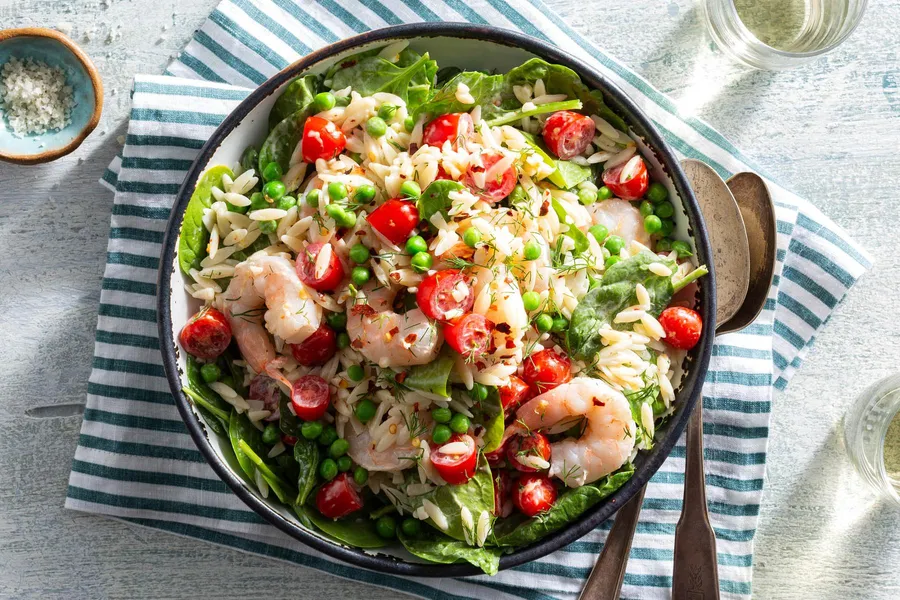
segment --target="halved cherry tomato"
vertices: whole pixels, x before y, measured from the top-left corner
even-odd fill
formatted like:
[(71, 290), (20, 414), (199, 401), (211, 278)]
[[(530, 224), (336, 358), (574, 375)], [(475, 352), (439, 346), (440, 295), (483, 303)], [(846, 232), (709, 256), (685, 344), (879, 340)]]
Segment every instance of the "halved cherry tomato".
[(511, 375), (509, 383), (499, 388), (499, 392), (500, 400), (504, 410), (504, 414), (508, 416), (512, 416), (520, 405), (528, 399), (531, 394), (531, 389), (528, 384), (516, 375)]
[[(501, 171), (491, 168), (498, 162), (503, 159), (503, 155), (498, 153), (482, 154), (482, 166), (471, 166), (460, 181), (465, 185), (476, 195), (490, 203), (498, 202), (508, 196), (516, 185), (517, 179), (516, 169), (512, 165)], [(482, 187), (477, 182), (480, 178), (475, 177), (479, 173), (486, 173)]]
[(192, 317), (179, 333), (179, 340), (182, 346), (188, 353), (197, 358), (209, 361), (214, 360), (225, 351), (230, 343), (232, 335), (231, 327), (225, 315), (214, 308), (204, 308)]
[(304, 162), (313, 163), (318, 159), (324, 159), (329, 160), (334, 158), (344, 150), (346, 145), (346, 138), (342, 131), (333, 123), (321, 117), (311, 116), (305, 121), (302, 139), (302, 156)]
[[(440, 476), (450, 484), (456, 485), (464, 483), (473, 477), (476, 469), (477, 455), (477, 449), (474, 439), (467, 434), (454, 434), (447, 443), (431, 451), (430, 459)], [(461, 451), (445, 452), (444, 448), (454, 449), (457, 444), (462, 444), (465, 448)]]
[(702, 331), (702, 317), (694, 310), (684, 307), (669, 307), (664, 310), (659, 317), (659, 321), (666, 333), (665, 342), (676, 348), (688, 350), (694, 347), (699, 341)]
[(563, 383), (569, 382), (572, 378), (570, 370), (571, 363), (569, 358), (551, 349), (545, 349), (531, 355), (525, 359), (522, 377), (538, 394), (548, 391)]
[(507, 517), (512, 513), (513, 505), (511, 494), (513, 483), (509, 473), (505, 471), (499, 471), (494, 473), (494, 509), (493, 514), (498, 517)]
[(333, 357), (336, 351), (336, 333), (332, 328), (323, 323), (319, 328), (304, 341), (298, 344), (290, 344), (291, 352), (294, 358), (300, 365), (307, 366), (315, 366), (323, 364)]
[(363, 501), (356, 489), (348, 473), (341, 473), (333, 479), (322, 486), (316, 494), (316, 507), (321, 514), (328, 518), (337, 519), (348, 515), (362, 508)]
[(281, 438), (282, 443), (288, 446), (294, 446), (299, 441), (297, 437), (282, 433)]
[(468, 278), (459, 270), (442, 270), (427, 276), (418, 287), (416, 295), (416, 302), (424, 314), (430, 318), (441, 321), (447, 321), (460, 316), (470, 311), (474, 303), (474, 297)]
[[(612, 191), (615, 196), (625, 200), (635, 200), (643, 197), (649, 186), (649, 177), (645, 163), (641, 157), (637, 156), (625, 163), (604, 171), (602, 177), (604, 185)], [(635, 161), (632, 174), (625, 181), (621, 181), (623, 171), (631, 162), (631, 160)]]
[(550, 115), (545, 122), (542, 132), (545, 143), (552, 153), (561, 159), (567, 160), (583, 153), (593, 139), (595, 131), (595, 124), (590, 117), (570, 111), (559, 111)]
[(501, 464), (506, 459), (506, 449), (511, 437), (504, 439), (498, 448), (490, 452), (485, 453), (484, 455), (491, 467), (495, 467)]
[(280, 418), (279, 404), (281, 392), (277, 382), (272, 378), (264, 374), (258, 374), (251, 382), (249, 388), (249, 398), (263, 402), (265, 410), (269, 410), (272, 414), (264, 420), (268, 421), (274, 421)]
[(492, 334), (495, 324), (482, 315), (474, 313), (469, 313), (444, 325), (443, 333), (448, 344), (461, 355), (468, 357), (480, 356), (486, 353), (491, 345)]
[(291, 402), (295, 415), (305, 421), (312, 421), (320, 419), (325, 413), (329, 407), (331, 394), (329, 385), (326, 380), (317, 375), (307, 375), (297, 379), (292, 385)]
[(513, 502), (521, 512), (530, 517), (549, 510), (555, 502), (557, 497), (557, 491), (550, 479), (544, 474), (528, 474), (521, 477), (517, 480), (513, 494)]
[(428, 145), (440, 147), (449, 140), (454, 147), (458, 139), (464, 139), (470, 135), (474, 130), (474, 124), (470, 115), (466, 113), (452, 113), (437, 117), (426, 125), (423, 132), (423, 137), (422, 141), (423, 145)]
[(539, 432), (530, 432), (524, 435), (517, 435), (512, 438), (507, 445), (507, 457), (509, 465), (522, 472), (531, 473), (543, 470), (530, 464), (531, 457), (549, 462), (551, 455), (551, 447), (547, 436)]
[(374, 210), (367, 218), (370, 225), (393, 244), (400, 245), (405, 242), (419, 221), (419, 214), (414, 202), (398, 199), (390, 199)]
[(302, 282), (317, 291), (333, 291), (342, 281), (345, 273), (344, 268), (332, 246), (331, 249), (331, 257), (323, 272), (317, 276), (316, 271), (317, 260), (320, 253), (326, 244), (320, 243), (314, 243), (309, 245), (297, 255), (295, 268)]

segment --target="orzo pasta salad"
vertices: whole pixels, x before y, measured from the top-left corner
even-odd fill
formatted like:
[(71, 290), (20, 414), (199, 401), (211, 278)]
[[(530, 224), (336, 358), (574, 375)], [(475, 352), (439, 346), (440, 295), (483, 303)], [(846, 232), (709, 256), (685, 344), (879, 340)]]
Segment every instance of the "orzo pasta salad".
[(673, 410), (680, 363), (700, 337), (702, 319), (691, 307), (695, 293), (679, 293), (707, 271), (693, 264), (691, 243), (673, 238), (675, 209), (662, 182), (652, 180), (644, 158), (624, 122), (568, 68), (533, 59), (503, 75), (441, 69), (427, 56), (396, 43), (343, 60), (325, 73), (292, 80), (272, 108), (267, 139), (247, 149), (239, 165), (211, 167), (201, 176), (184, 216), (178, 254), (189, 294), (204, 304), (178, 338), (187, 355), (186, 392), (211, 429), (230, 439), (237, 463), (261, 495), (293, 507), (302, 523), (348, 545), (374, 549), (398, 541), (413, 555), (439, 562), (468, 561), (489, 573), (497, 572), (499, 556), (563, 527), (628, 481), (636, 454), (653, 446), (654, 431)]

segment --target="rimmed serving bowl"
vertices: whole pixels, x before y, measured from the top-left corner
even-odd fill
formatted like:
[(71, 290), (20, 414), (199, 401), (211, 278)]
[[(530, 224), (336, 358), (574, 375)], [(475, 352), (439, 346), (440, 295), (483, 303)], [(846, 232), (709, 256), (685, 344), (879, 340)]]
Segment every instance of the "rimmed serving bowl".
[[(536, 56), (575, 70), (588, 86), (602, 91), (607, 104), (627, 122), (644, 156), (649, 159), (655, 180), (664, 182), (676, 207), (676, 236), (694, 242), (698, 263), (708, 265), (711, 274), (701, 280), (697, 295), (699, 312), (706, 323), (715, 323), (714, 277), (708, 238), (700, 209), (675, 156), (646, 115), (622, 91), (593, 68), (550, 45), (520, 34), (495, 28), (453, 23), (427, 23), (379, 29), (335, 43), (310, 54), (277, 74), (249, 95), (224, 121), (205, 144), (185, 180), (175, 202), (168, 225), (159, 275), (159, 333), (166, 372), (179, 411), (194, 441), (209, 464), (242, 501), (277, 528), (316, 550), (361, 567), (387, 573), (423, 577), (471, 576), (481, 572), (470, 564), (434, 564), (414, 557), (399, 547), (376, 551), (351, 548), (301, 525), (289, 508), (264, 499), (225, 459), (221, 448), (229, 448), (229, 441), (211, 432), (181, 390), (185, 380), (185, 358), (176, 342), (178, 333), (200, 304), (186, 293), (177, 263), (176, 246), (185, 208), (201, 173), (211, 165), (236, 163), (247, 144), (262, 142), (267, 132), (268, 114), (275, 100), (291, 80), (300, 74), (324, 72), (329, 66), (349, 55), (400, 40), (408, 40), (412, 49), (430, 54), (440, 65), (503, 72)], [(682, 362), (675, 411), (658, 432), (653, 450), (637, 455), (634, 476), (619, 490), (562, 529), (530, 545), (518, 549), (500, 558), (500, 570), (538, 559), (578, 539), (610, 517), (648, 481), (671, 452), (702, 389), (714, 338), (714, 328), (705, 328), (700, 342)]]

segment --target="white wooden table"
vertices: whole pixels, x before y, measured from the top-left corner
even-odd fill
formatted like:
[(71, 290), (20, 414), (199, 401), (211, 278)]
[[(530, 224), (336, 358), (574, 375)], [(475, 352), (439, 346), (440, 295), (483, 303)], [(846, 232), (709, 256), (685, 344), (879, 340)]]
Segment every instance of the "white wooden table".
[[(900, 140), (900, 0), (873, 2), (859, 30), (842, 48), (816, 63), (794, 71), (777, 73), (752, 71), (733, 64), (710, 48), (694, 0), (608, 0), (592, 3), (552, 0), (548, 3), (585, 36), (590, 36), (692, 112), (718, 128), (768, 173), (816, 203), (876, 256), (877, 262), (836, 313), (788, 391), (775, 397), (767, 478), (756, 546), (754, 596), (760, 598), (881, 599), (900, 598), (900, 513), (873, 501), (852, 471), (842, 448), (840, 422), (848, 403), (870, 381), (897, 370), (896, 347), (900, 332), (900, 270), (895, 268), (900, 225), (898, 144)], [(134, 73), (159, 73), (219, 0), (194, 0), (189, 3), (142, 0), (68, 0), (36, 3), (25, 0), (0, 0), (0, 27), (36, 25), (69, 27), (100, 69), (107, 89), (102, 124), (75, 154), (50, 165), (24, 168), (0, 164), (0, 343), (3, 373), (0, 379), (0, 598), (196, 598), (365, 597), (371, 600), (397, 598), (396, 593), (344, 581), (290, 565), (63, 509), (67, 478), (80, 426), (79, 416), (35, 418), (25, 412), (36, 407), (84, 402), (112, 198), (95, 183), (119, 146), (129, 108), (130, 81)]]

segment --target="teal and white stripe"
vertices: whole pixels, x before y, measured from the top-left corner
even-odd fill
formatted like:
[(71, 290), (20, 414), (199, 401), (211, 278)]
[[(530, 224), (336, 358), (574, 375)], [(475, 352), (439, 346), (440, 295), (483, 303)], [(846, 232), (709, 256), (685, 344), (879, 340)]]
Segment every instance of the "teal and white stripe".
[[(225, 0), (163, 75), (137, 77), (126, 146), (102, 179), (116, 193), (87, 409), (70, 483), (67, 507), (120, 517), (136, 523), (290, 561), (345, 577), (391, 587), (430, 598), (575, 598), (609, 528), (608, 523), (555, 554), (496, 576), (457, 580), (414, 580), (372, 573), (340, 564), (282, 535), (246, 508), (206, 466), (179, 419), (163, 375), (156, 334), (155, 283), (163, 232), (173, 197), (197, 151), (222, 119), (257, 84), (312, 49), (368, 29), (421, 20), (469, 21), (515, 29), (551, 42), (592, 63), (618, 84), (649, 114), (678, 153), (706, 161), (724, 175), (751, 169), (746, 158), (716, 131), (696, 119), (681, 118), (673, 102), (572, 30), (538, 0), (497, 0), (425, 2), (258, 0)], [(837, 227), (810, 204), (770, 181), (778, 209), (778, 270), (766, 309), (753, 327), (718, 339), (704, 391), (708, 493), (712, 520), (718, 534), (723, 598), (747, 598), (750, 594), (752, 550), (764, 474), (772, 389), (784, 387), (800, 364), (820, 327), (869, 263), (867, 256)], [(665, 598), (669, 596), (674, 526), (679, 516), (683, 478), (684, 445), (679, 445), (650, 484), (628, 568), (623, 598)]]

